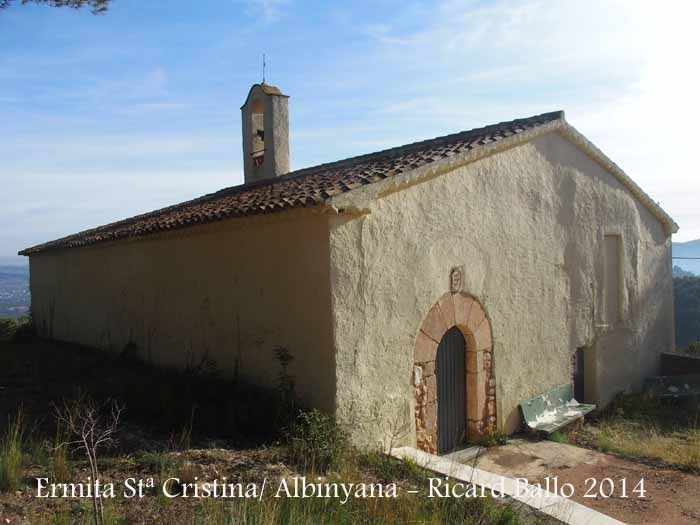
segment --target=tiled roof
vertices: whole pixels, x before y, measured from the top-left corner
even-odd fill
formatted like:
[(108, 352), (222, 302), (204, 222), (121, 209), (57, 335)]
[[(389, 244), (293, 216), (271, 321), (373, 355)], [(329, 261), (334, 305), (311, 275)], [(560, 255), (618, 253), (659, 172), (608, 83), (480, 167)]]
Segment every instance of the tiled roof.
[(563, 118), (563, 112), (553, 112), (527, 118), (515, 120), (407, 145), (296, 171), (277, 178), (231, 187), (196, 199), (85, 231), (23, 250), (19, 255), (30, 255), (54, 249), (76, 247), (143, 236), (231, 218), (276, 212), (281, 210), (314, 206), (322, 203), (329, 197), (421, 167), (438, 160), (445, 159), (535, 128)]

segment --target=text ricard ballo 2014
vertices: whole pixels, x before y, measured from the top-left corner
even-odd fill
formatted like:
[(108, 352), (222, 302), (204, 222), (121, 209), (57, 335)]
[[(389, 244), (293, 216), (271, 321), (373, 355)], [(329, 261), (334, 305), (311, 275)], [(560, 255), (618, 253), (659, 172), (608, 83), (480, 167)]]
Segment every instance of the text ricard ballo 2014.
[[(36, 478), (36, 498), (43, 498), (142, 498), (159, 491), (166, 498), (261, 499), (266, 496), (277, 498), (336, 498), (343, 504), (351, 498), (396, 498), (403, 494), (418, 494), (430, 498), (468, 498), (483, 497), (504, 498), (507, 494), (504, 488), (505, 478), (492, 485), (476, 485), (446, 477), (427, 477), (424, 487), (403, 487), (396, 483), (344, 483), (330, 482), (321, 478), (310, 479), (305, 476), (295, 476), (272, 481), (264, 478), (261, 482), (232, 482), (225, 478), (203, 481), (195, 477), (193, 482), (184, 482), (175, 477), (159, 482), (154, 478), (127, 478), (120, 482), (105, 482), (89, 479), (73, 483), (50, 483), (48, 478)], [(644, 478), (629, 484), (626, 479), (588, 478), (580, 489), (582, 498), (645, 498)], [(515, 490), (511, 497), (534, 497), (548, 493), (568, 498), (576, 495), (577, 487), (570, 483), (562, 483), (556, 476), (546, 478), (538, 483), (531, 483), (525, 478), (514, 478)]]

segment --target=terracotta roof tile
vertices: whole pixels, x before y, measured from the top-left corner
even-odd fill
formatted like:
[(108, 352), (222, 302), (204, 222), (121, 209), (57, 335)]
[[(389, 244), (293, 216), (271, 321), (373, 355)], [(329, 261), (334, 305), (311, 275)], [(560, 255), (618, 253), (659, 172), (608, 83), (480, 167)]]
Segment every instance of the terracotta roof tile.
[(552, 112), (533, 117), (511, 121), (424, 141), (365, 155), (300, 170), (276, 178), (229, 188), (185, 202), (85, 231), (23, 250), (20, 255), (30, 255), (54, 249), (70, 248), (135, 237), (236, 217), (270, 213), (286, 209), (314, 206), (335, 195), (402, 173), (424, 166), (434, 161), (450, 157), (563, 118), (563, 112)]

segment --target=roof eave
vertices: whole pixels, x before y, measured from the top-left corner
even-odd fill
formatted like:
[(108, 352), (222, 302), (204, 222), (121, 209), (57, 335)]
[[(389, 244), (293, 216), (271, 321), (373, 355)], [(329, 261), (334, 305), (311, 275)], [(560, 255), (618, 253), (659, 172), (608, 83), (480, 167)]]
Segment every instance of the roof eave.
[[(679, 226), (668, 213), (634, 182), (624, 171), (589, 140), (566, 121), (563, 112), (561, 118), (491, 144), (484, 145), (451, 158), (439, 160), (373, 184), (330, 197), (326, 202), (341, 210), (351, 206), (369, 209), (369, 201), (393, 193), (435, 177), (476, 161), (523, 144), (548, 133), (559, 132), (595, 161), (615, 176), (653, 216), (663, 224), (667, 235), (671, 235), (679, 230)], [(360, 192), (364, 193), (364, 203), (359, 205), (357, 197)]]
[[(338, 210), (321, 201), (316, 204), (302, 207), (293, 207), (281, 208), (270, 212), (247, 215), (236, 215), (217, 220), (203, 221), (196, 224), (186, 224), (171, 229), (126, 236), (113, 239), (96, 241), (73, 245), (67, 245), (57, 244), (46, 247), (46, 243), (27, 248), (19, 252), (18, 255), (30, 257), (73, 250), (80, 248), (105, 247), (144, 240), (159, 240), (197, 234), (207, 228), (220, 226), (224, 228), (236, 221), (237, 227), (244, 227), (256, 224), (268, 224), (283, 221), (288, 221), (296, 218), (338, 213)], [(58, 239), (49, 243), (60, 243), (61, 239)]]
[[(494, 125), (468, 132), (480, 131), (484, 133), (505, 124), (526, 123), (538, 118), (547, 117), (545, 122), (508, 136), (491, 141), (487, 133), (477, 147), (467, 149), (461, 153), (432, 161), (419, 167), (394, 174), (382, 180), (375, 180), (371, 183), (325, 195), (315, 194), (298, 202), (266, 206), (220, 217), (200, 217), (160, 229), (157, 232), (171, 231), (219, 220), (257, 215), (269, 215), (285, 209), (314, 208), (329, 206), (341, 213), (366, 213), (371, 207), (371, 200), (396, 192), (413, 185), (448, 172), (467, 164), (523, 144), (545, 134), (556, 132), (574, 145), (618, 179), (633, 195), (643, 205), (663, 224), (668, 235), (678, 231), (678, 224), (611, 160), (586, 138), (566, 122), (563, 112), (552, 112), (534, 117)], [(124, 226), (158, 214), (182, 208), (187, 205), (214, 200), (225, 193), (249, 187), (244, 185), (223, 190), (179, 204), (99, 227), (25, 249), (17, 253), (23, 256), (29, 256), (60, 249), (68, 249), (104, 242), (117, 242), (127, 239), (136, 239), (158, 233), (147, 228), (143, 232), (139, 231), (107, 239), (80, 240), (86, 233), (110, 233), (110, 227)], [(293, 180), (323, 169), (336, 169), (355, 162), (379, 158), (410, 148), (463, 135), (463, 131), (453, 136), (447, 136), (420, 142), (297, 171), (280, 179)], [(316, 201), (308, 204), (308, 198)]]
[[(325, 202), (341, 210), (351, 206), (369, 209), (369, 201), (389, 195), (452, 171), (468, 164), (513, 148), (558, 129), (564, 122), (563, 115), (557, 119), (498, 141), (480, 146), (452, 157), (438, 160), (417, 168), (396, 175), (375, 183), (329, 197)], [(357, 198), (360, 193), (364, 195), (361, 199)]]

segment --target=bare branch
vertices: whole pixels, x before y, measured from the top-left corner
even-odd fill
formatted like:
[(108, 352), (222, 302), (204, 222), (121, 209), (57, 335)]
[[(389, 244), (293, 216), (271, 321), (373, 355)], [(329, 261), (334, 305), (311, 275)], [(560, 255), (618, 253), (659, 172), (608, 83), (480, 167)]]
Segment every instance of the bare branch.
[[(93, 14), (97, 15), (106, 13), (110, 4), (111, 0), (21, 0), (22, 5), (30, 3), (41, 4), (47, 5), (51, 7), (65, 7), (75, 9), (79, 9), (85, 7), (89, 7)], [(14, 0), (0, 0), (0, 9), (4, 9), (10, 6)]]
[[(109, 400), (101, 405), (97, 404), (91, 399), (79, 395), (75, 400), (64, 401), (61, 407), (54, 405), (54, 411), (57, 422), (65, 427), (69, 436), (76, 438), (59, 445), (72, 447), (74, 451), (83, 450), (87, 456), (93, 482), (98, 481), (100, 476), (96, 453), (98, 448), (114, 441), (123, 409), (115, 400)], [(93, 508), (95, 516), (95, 525), (103, 523), (103, 505), (99, 495), (95, 493), (93, 497)]]

